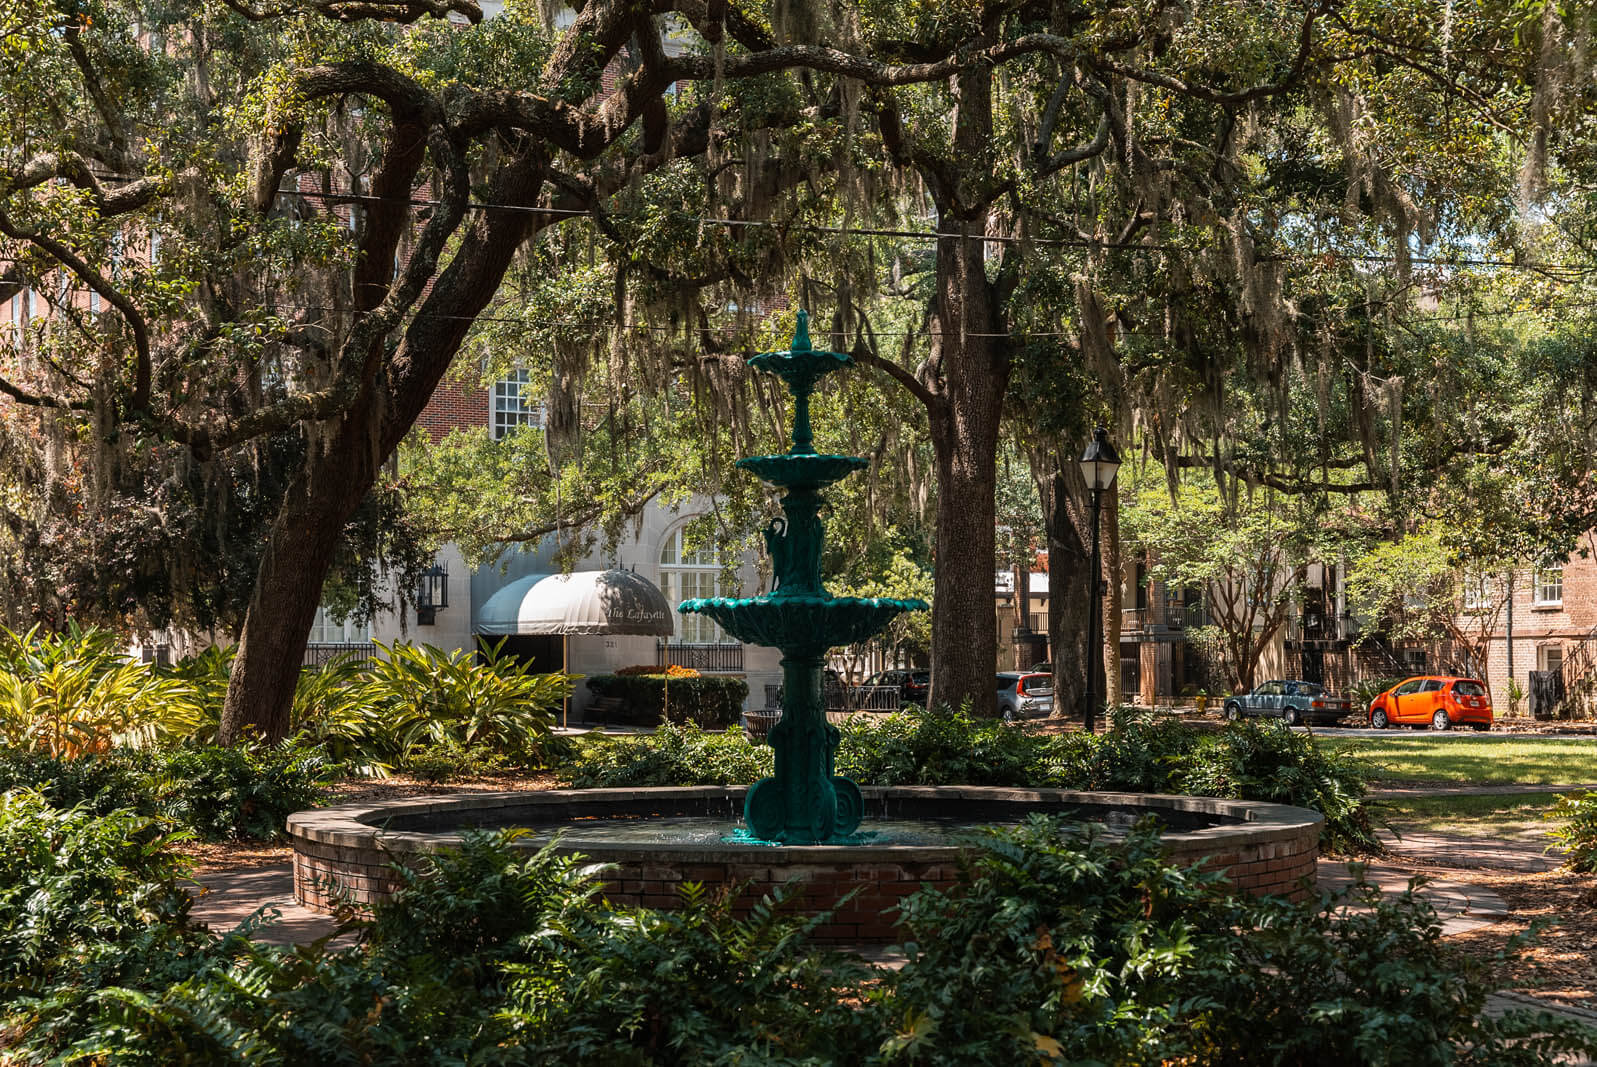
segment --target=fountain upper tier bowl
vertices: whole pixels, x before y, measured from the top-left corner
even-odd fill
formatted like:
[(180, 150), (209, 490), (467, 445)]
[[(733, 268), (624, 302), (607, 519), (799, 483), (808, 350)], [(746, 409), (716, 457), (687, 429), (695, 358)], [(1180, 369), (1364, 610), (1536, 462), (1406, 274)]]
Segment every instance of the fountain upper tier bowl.
[(788, 656), (822, 655), (833, 646), (853, 644), (876, 634), (899, 614), (928, 609), (924, 601), (912, 599), (837, 597), (802, 594), (786, 596), (779, 592), (754, 598), (704, 598), (685, 601), (677, 610), (702, 614), (712, 617), (723, 629), (745, 643), (776, 647)]
[(783, 454), (755, 456), (739, 460), (735, 465), (754, 474), (766, 484), (795, 489), (818, 489), (836, 483), (856, 471), (866, 469), (870, 461), (863, 457), (806, 453)]

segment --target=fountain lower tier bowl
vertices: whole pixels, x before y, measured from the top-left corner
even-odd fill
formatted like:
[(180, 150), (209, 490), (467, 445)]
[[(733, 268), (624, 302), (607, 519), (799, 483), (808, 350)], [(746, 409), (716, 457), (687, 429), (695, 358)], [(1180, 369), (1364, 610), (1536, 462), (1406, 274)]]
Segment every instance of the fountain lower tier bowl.
[(1171, 861), (1221, 868), (1240, 887), (1255, 893), (1302, 894), (1314, 878), (1322, 816), (1305, 808), (1198, 797), (976, 787), (864, 787), (864, 834), (884, 820), (897, 824), (896, 836), (858, 845), (775, 846), (731, 839), (743, 807), (744, 787), (609, 789), (466, 794), (361, 802), (297, 813), (287, 823), (294, 854), (295, 896), (305, 906), (326, 912), (342, 899), (364, 908), (399, 887), (392, 864), (424, 865), (427, 854), (458, 847), (467, 831), (520, 826), (532, 831), (514, 842), (517, 848), (538, 849), (568, 830), (555, 847), (609, 865), (601, 874), (605, 896), (616, 906), (674, 907), (686, 880), (737, 892), (734, 910), (747, 911), (766, 894), (788, 885), (797, 912), (836, 911), (815, 933), (816, 940), (834, 943), (890, 942), (899, 939), (893, 908), (925, 883), (957, 893), (961, 860), (982, 825), (1018, 823), (1033, 812), (1052, 812), (1114, 828), (1151, 814), (1161, 822)]
[(926, 602), (916, 599), (837, 597), (806, 595), (784, 596), (779, 592), (755, 598), (705, 598), (689, 600), (678, 606), (679, 612), (704, 614), (715, 620), (723, 629), (745, 643), (779, 648), (789, 655), (821, 655), (830, 647), (857, 643), (881, 631), (900, 613), (928, 610)]
[(737, 461), (736, 466), (754, 474), (767, 484), (792, 488), (818, 489), (836, 483), (856, 471), (867, 469), (870, 461), (863, 457), (797, 453), (783, 454), (755, 456)]

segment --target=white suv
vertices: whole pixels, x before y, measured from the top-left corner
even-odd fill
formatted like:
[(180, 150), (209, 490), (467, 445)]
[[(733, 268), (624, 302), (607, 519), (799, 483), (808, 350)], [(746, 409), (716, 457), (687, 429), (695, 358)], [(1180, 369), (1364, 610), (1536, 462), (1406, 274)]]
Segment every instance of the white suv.
[(1003, 721), (1010, 722), (1024, 718), (1045, 717), (1051, 713), (1053, 700), (1053, 679), (1050, 674), (1034, 672), (999, 672), (997, 676), (997, 710)]

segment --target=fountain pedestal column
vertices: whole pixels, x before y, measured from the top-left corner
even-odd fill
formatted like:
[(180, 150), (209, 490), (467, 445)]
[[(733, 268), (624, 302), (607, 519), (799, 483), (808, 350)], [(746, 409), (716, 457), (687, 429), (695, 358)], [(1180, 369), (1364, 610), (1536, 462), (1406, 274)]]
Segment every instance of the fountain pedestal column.
[(784, 681), (783, 717), (772, 729), (768, 739), (775, 752), (775, 774), (752, 785), (745, 799), (745, 817), (751, 835), (762, 840), (790, 842), (824, 842), (852, 834), (858, 828), (864, 806), (856, 783), (835, 775), (835, 752), (841, 735), (825, 718), (823, 658), (819, 655), (785, 657), (782, 661)]

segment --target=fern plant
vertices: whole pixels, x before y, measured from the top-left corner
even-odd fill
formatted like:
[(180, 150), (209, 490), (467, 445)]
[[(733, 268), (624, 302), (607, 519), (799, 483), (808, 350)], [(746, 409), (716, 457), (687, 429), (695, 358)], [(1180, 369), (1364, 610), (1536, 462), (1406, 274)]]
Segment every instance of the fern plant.
[(1585, 873), (1597, 873), (1597, 791), (1564, 793), (1544, 816), (1549, 819), (1560, 820), (1562, 824), (1548, 830), (1548, 835), (1554, 839), (1556, 847), (1566, 855), (1566, 866)]

